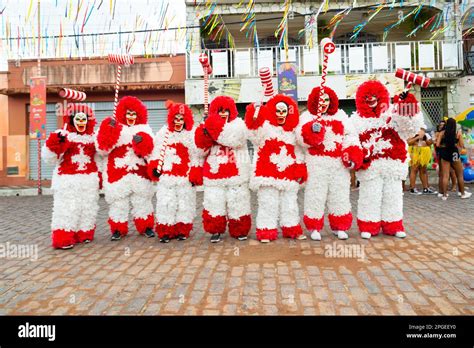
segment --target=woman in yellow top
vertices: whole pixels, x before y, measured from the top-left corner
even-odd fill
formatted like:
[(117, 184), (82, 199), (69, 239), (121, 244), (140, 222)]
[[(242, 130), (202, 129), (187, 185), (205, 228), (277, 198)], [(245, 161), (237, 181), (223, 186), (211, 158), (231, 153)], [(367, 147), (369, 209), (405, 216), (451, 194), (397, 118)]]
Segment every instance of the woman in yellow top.
[[(417, 134), (408, 140), (410, 159), (410, 194), (436, 194), (437, 192), (430, 188), (428, 181), (427, 167), (431, 160), (432, 156), (431, 146), (433, 143), (431, 136), (427, 133), (425, 129), (421, 128)], [(420, 193), (416, 188), (416, 179), (418, 172), (424, 190)]]

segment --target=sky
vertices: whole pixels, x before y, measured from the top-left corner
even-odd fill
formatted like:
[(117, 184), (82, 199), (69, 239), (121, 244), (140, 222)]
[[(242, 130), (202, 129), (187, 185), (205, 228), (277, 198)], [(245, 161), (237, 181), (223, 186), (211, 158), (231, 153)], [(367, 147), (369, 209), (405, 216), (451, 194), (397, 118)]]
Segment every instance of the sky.
[[(126, 53), (128, 47), (131, 54), (165, 54), (183, 52), (185, 48), (185, 29), (156, 32), (119, 34), (101, 36), (96, 34), (104, 32), (118, 32), (155, 29), (160, 28), (181, 28), (185, 26), (185, 4), (183, 0), (41, 0), (41, 37), (50, 36), (41, 40), (42, 58), (55, 57), (84, 57), (103, 56), (109, 53)], [(38, 11), (37, 0), (0, 0), (0, 58), (0, 70), (6, 70), (7, 59), (24, 59), (37, 57), (37, 15)], [(62, 32), (62, 38), (52, 36), (60, 36)]]

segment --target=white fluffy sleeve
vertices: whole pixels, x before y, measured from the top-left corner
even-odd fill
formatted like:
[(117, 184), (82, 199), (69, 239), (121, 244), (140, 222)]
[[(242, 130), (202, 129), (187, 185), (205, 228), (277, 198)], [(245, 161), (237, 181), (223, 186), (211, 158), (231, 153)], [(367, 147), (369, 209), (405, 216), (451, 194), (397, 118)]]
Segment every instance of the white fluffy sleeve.
[(241, 118), (236, 118), (230, 122), (226, 123), (224, 127), (217, 140), (218, 143), (224, 146), (234, 148), (238, 148), (246, 144), (246, 142), (249, 137), (248, 130), (244, 122)]

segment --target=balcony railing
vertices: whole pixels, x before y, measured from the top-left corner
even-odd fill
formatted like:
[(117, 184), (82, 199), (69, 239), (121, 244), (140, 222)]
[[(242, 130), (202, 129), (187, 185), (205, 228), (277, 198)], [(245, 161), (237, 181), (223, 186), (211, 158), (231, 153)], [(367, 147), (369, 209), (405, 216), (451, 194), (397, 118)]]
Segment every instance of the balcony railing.
[[(462, 70), (463, 66), (462, 51), (462, 42), (428, 41), (410, 41), (404, 42), (368, 43), (358, 44), (337, 44), (335, 52), (329, 57), (328, 74), (363, 74), (386, 73), (394, 72), (397, 67), (417, 72), (424, 71), (440, 72)], [(269, 67), (275, 77), (277, 63), (286, 59), (284, 50), (279, 47), (266, 47), (264, 48), (247, 48), (204, 50), (209, 56), (213, 70), (211, 78), (219, 79), (257, 77), (259, 68), (264, 67)], [(311, 49), (307, 46), (290, 46), (287, 60), (297, 62), (299, 75), (319, 75), (321, 71), (321, 58), (319, 47)], [(198, 59), (200, 52), (186, 52), (187, 79), (200, 79), (203, 75), (203, 71)]]

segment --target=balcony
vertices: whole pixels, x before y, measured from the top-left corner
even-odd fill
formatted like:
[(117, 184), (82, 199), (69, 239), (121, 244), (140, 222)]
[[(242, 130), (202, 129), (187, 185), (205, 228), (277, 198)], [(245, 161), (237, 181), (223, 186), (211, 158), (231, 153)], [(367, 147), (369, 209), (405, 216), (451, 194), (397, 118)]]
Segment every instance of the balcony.
[[(328, 84), (332, 78), (333, 83), (342, 83), (342, 79), (346, 80), (355, 76), (371, 74), (391, 74), (391, 80), (397, 67), (416, 72), (422, 72), (432, 77), (445, 77), (459, 74), (463, 69), (462, 42), (426, 41), (407, 41), (401, 42), (338, 44), (334, 53), (330, 55), (328, 66)], [(258, 70), (262, 67), (269, 67), (274, 77), (276, 76), (278, 62), (285, 61), (285, 51), (279, 47), (263, 47), (259, 48), (247, 48), (204, 50), (209, 57), (213, 70), (210, 80), (210, 95), (226, 92), (218, 86), (234, 84), (250, 86), (246, 80), (258, 80)], [(310, 83), (314, 86), (321, 72), (321, 64), (322, 58), (318, 47), (311, 49), (307, 46), (290, 46), (288, 54), (288, 61), (296, 62), (298, 77), (298, 100), (306, 100), (309, 86), (301, 85)], [(203, 79), (203, 71), (198, 59), (200, 52), (186, 52), (186, 100), (192, 104), (200, 104), (192, 93), (194, 88), (199, 89), (198, 84)], [(340, 98), (351, 99), (354, 93), (340, 90)], [(243, 102), (255, 101), (251, 96), (244, 97), (239, 93), (238, 101)], [(254, 88), (260, 88), (258, 81), (253, 83)], [(276, 77), (274, 81), (276, 87)]]
[[(416, 72), (462, 70), (462, 49), (461, 42), (426, 41), (371, 43), (359, 44), (336, 44), (336, 51), (330, 56), (328, 69), (328, 73), (341, 74), (365, 74), (388, 73), (394, 72), (397, 68), (401, 68)], [(278, 47), (266, 47), (261, 49), (251, 48), (204, 50), (209, 57), (213, 68), (212, 79), (226, 78), (258, 77), (258, 69), (267, 66), (275, 74), (277, 62), (286, 60), (284, 50)], [(321, 71), (321, 59), (318, 48), (311, 49), (307, 46), (291, 46), (289, 50), (289, 60), (297, 63), (299, 75), (319, 75)], [(199, 52), (193, 53), (187, 52), (187, 79), (202, 78), (203, 72), (198, 60)]]

